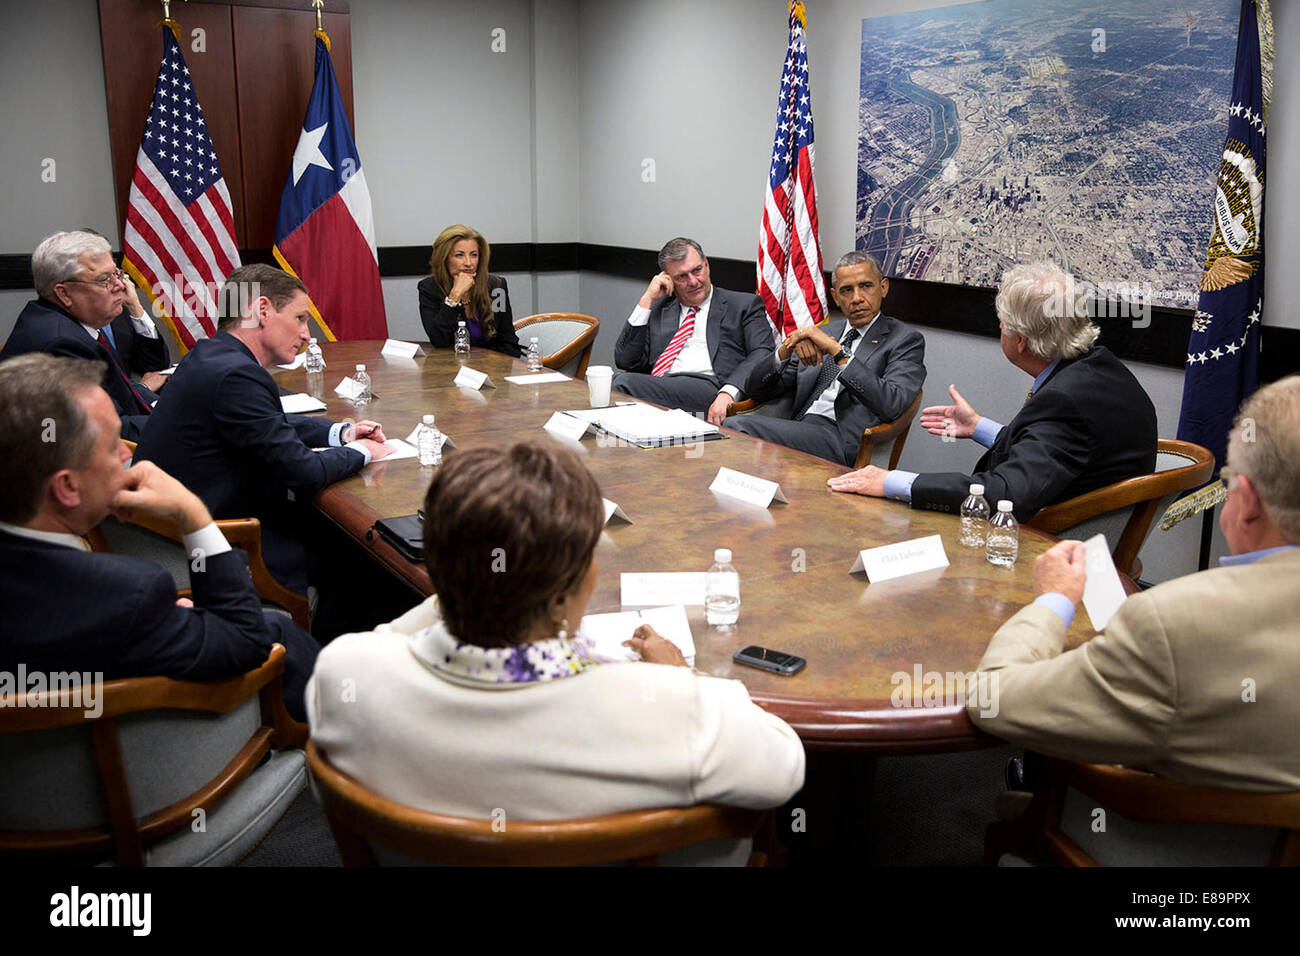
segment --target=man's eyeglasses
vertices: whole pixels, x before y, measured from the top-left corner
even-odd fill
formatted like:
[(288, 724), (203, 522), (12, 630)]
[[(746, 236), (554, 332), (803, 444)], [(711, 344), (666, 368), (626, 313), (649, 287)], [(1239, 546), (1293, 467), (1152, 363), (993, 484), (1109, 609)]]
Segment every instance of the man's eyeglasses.
[(93, 279), (67, 279), (62, 281), (66, 283), (72, 283), (91, 284), (100, 286), (103, 290), (108, 291), (112, 289), (115, 284), (120, 283), (125, 285), (127, 278), (126, 274), (121, 270), (117, 270), (106, 275)]

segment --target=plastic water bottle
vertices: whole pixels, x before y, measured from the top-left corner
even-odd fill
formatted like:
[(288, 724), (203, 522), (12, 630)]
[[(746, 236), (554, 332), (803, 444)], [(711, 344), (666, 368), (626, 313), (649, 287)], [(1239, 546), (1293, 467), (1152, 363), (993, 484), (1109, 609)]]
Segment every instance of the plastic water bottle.
[(321, 348), (315, 338), (310, 338), (305, 358), (304, 366), (307, 373), (310, 374), (323, 372), (325, 365)]
[(991, 513), (990, 507), (984, 496), (984, 487), (980, 484), (970, 484), (969, 495), (963, 502), (960, 509), (960, 519), (961, 525), (960, 542), (964, 547), (985, 548), (989, 520)]
[(355, 370), (354, 379), (360, 387), (360, 390), (354, 399), (353, 404), (357, 406), (368, 404), (372, 399), (371, 380), (366, 371), (366, 366), (363, 364), (357, 364)]
[(714, 563), (706, 574), (706, 620), (709, 626), (728, 627), (735, 624), (739, 616), (740, 604), (740, 589), (738, 572), (732, 564), (732, 552), (724, 547), (714, 551)]
[(1010, 567), (1015, 564), (1018, 553), (1018, 524), (1012, 512), (1012, 502), (1003, 498), (998, 503), (998, 510), (989, 523), (986, 546), (986, 559), (994, 565)]
[(443, 438), (435, 423), (435, 416), (431, 414), (425, 414), (418, 430), (417, 441), (418, 460), (421, 466), (435, 466), (441, 464), (442, 460), (441, 449)]
[(536, 337), (530, 337), (526, 359), (529, 372), (540, 372), (542, 369), (542, 360), (540, 346)]
[(471, 343), (470, 335), (465, 320), (460, 320), (455, 333), (454, 344), (454, 352), (459, 355), (464, 354), (470, 353)]

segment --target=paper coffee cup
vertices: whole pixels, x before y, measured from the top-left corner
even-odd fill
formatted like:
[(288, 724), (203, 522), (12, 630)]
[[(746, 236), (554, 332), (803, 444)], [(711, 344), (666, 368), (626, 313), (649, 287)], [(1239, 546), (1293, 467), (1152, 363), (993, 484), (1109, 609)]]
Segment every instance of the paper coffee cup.
[(609, 366), (589, 366), (586, 373), (586, 379), (589, 389), (590, 404), (593, 408), (609, 406), (613, 369)]

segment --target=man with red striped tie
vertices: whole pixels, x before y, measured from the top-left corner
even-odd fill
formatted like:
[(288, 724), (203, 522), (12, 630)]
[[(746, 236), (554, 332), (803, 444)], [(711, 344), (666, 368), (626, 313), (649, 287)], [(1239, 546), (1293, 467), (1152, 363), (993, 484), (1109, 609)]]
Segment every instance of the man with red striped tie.
[(20, 314), (1, 354), (0, 360), (34, 352), (104, 361), (108, 367), (101, 385), (111, 398), (122, 421), (122, 438), (137, 441), (158, 397), (153, 393), (167, 380), (158, 371), (168, 366), (168, 350), (151, 318), (144, 311), (133, 283), (115, 265), (108, 240), (98, 233), (83, 230), (56, 233), (43, 241), (32, 256), (32, 273), (38, 298), (29, 302)]
[(756, 295), (719, 289), (711, 285), (708, 261), (697, 241), (681, 237), (670, 240), (658, 254), (660, 273), (652, 279), (624, 327), (615, 348), (615, 363), (624, 371), (613, 380), (613, 389), (654, 403), (705, 415), (711, 424), (720, 424), (739, 397), (750, 373), (765, 362), (771, 362), (775, 344), (762, 302)]

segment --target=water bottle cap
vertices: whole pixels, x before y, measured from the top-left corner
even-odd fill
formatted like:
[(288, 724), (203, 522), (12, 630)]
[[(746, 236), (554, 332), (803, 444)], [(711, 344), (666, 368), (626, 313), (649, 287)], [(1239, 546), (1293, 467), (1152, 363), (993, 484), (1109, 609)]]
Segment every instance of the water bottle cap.
[(459, 321), (458, 322), (458, 327), (463, 328), (467, 327), (466, 326), (466, 322), (465, 320), (461, 320)]
[(309, 339), (309, 345), (316, 345), (318, 340), (314, 337), (313, 337)]
[(983, 484), (971, 484), (969, 488), (969, 494), (972, 496), (982, 496), (985, 490)]
[(537, 337), (530, 337), (530, 344), (535, 344), (539, 341)]
[(1010, 513), (1013, 509), (1013, 505), (1012, 501), (1005, 499), (998, 500), (998, 512)]
[(423, 416), (423, 424), (429, 426), (433, 426), (435, 423), (435, 416), (432, 414), (427, 414)]
[(360, 372), (364, 372), (366, 368), (364, 364), (356, 364), (356, 371)]
[(717, 548), (714, 553), (714, 562), (718, 564), (729, 564), (732, 560), (732, 553), (730, 549), (724, 548)]

